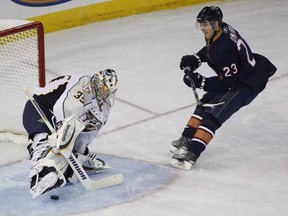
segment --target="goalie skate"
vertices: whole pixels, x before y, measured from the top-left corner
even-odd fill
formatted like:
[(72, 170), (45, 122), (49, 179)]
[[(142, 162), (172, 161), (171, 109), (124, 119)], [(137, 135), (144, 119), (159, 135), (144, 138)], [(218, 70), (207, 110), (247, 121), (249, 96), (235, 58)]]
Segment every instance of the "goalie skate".
[[(78, 159), (83, 161), (83, 162), (82, 166), (88, 175), (92, 175), (97, 173), (100, 172), (104, 171), (111, 168), (112, 167), (103, 160), (99, 158), (96, 158), (96, 154), (91, 152), (90, 151), (87, 155), (83, 155), (79, 154), (78, 157)], [(81, 160), (80, 158), (81, 156)]]

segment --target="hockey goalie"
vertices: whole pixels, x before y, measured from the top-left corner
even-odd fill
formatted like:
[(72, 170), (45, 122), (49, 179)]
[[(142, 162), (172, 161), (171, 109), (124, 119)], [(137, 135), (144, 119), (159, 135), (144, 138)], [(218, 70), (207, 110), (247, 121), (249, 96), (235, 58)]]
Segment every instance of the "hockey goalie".
[(41, 195), (58, 187), (62, 187), (68, 182), (76, 182), (75, 174), (67, 162), (61, 151), (69, 151), (74, 154), (83, 167), (87, 174), (93, 174), (111, 168), (108, 164), (99, 158), (97, 158), (95, 153), (89, 151), (88, 146), (108, 120), (110, 110), (114, 103), (116, 93), (118, 84), (118, 79), (114, 70), (107, 69), (96, 73), (92, 76), (84, 75), (69, 75), (58, 77), (49, 82), (49, 84), (42, 88), (36, 88), (33, 93), (33, 98), (46, 118), (53, 127), (55, 132), (51, 132), (49, 128), (31, 101), (27, 101), (23, 113), (23, 125), (28, 134), (29, 143), (27, 147), (31, 161), (31, 167), (29, 176), (30, 182), (30, 193), (34, 199)]

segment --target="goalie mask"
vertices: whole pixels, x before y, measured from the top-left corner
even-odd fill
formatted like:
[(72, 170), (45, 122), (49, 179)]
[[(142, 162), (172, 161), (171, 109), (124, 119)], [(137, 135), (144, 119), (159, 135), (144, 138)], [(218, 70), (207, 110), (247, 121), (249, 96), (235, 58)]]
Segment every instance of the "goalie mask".
[(100, 71), (93, 75), (91, 79), (91, 82), (95, 90), (97, 98), (100, 100), (101, 100), (107, 104), (108, 104), (111, 108), (114, 103), (115, 98), (115, 94), (118, 88), (118, 79), (115, 71), (111, 69), (105, 69), (107, 70)]

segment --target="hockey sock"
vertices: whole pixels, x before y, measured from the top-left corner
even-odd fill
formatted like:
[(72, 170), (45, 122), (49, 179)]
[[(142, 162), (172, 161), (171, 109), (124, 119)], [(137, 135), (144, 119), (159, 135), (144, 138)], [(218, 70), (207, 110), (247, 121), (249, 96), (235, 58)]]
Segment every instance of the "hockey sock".
[(196, 131), (188, 146), (188, 151), (190, 151), (194, 153), (195, 155), (199, 157), (202, 152), (206, 149), (206, 147), (210, 141), (211, 141), (214, 136), (215, 132), (221, 125), (215, 117), (211, 116), (212, 117), (204, 118), (201, 123), (201, 124)]
[(189, 138), (192, 138), (194, 135), (197, 129), (200, 125), (202, 120), (202, 117), (197, 115), (193, 114), (187, 124), (182, 133), (182, 136)]

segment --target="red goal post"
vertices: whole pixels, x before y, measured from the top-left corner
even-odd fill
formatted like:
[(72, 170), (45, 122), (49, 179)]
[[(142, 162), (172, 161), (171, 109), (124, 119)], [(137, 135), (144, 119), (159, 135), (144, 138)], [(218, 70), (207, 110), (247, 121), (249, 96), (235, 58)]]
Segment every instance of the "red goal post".
[(32, 89), (39, 86), (43, 87), (45, 84), (45, 62), (44, 39), (44, 31), (42, 23), (37, 21), (17, 20), (0, 20), (0, 73), (1, 77), (0, 82), (1, 105), (0, 106), (0, 132), (10, 132), (18, 134), (25, 134), (22, 124), (22, 112), (27, 99), (23, 90), (24, 87), (28, 87)]

